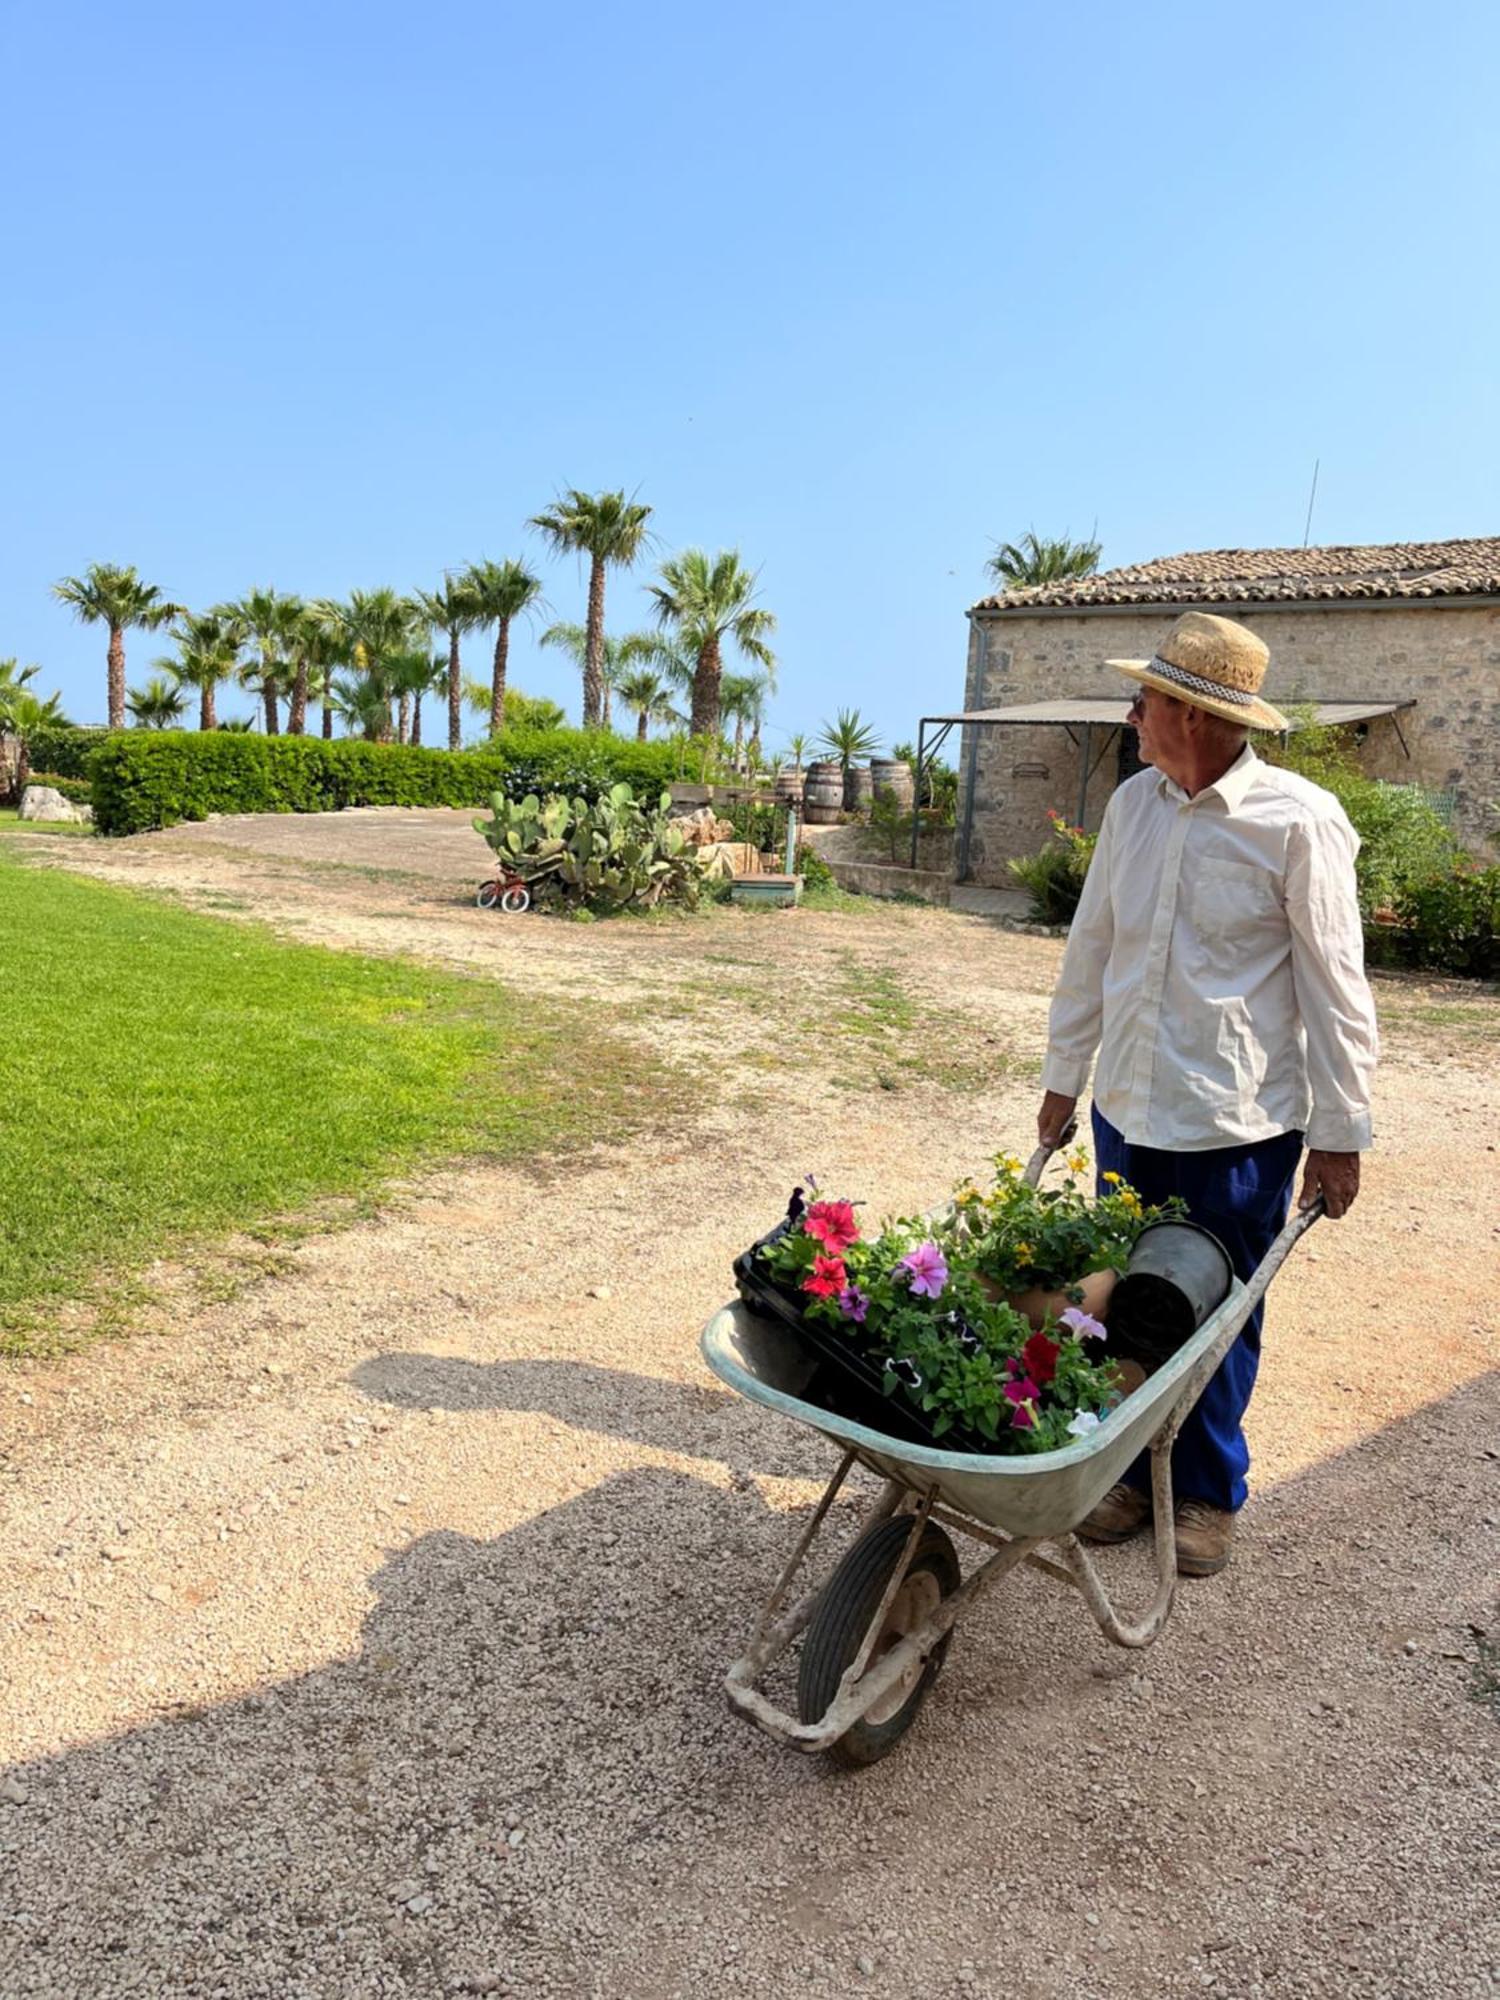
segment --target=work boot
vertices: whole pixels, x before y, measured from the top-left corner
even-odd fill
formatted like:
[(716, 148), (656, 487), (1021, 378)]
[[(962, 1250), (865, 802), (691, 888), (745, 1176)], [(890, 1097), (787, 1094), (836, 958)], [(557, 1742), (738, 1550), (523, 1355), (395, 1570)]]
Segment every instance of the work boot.
[(1231, 1559), (1235, 1514), (1214, 1507), (1199, 1498), (1185, 1498), (1175, 1502), (1174, 1512), (1177, 1565), (1179, 1574), (1192, 1577), (1208, 1576), (1223, 1570)]
[(1078, 1535), (1089, 1542), (1107, 1544), (1123, 1542), (1138, 1533), (1151, 1520), (1152, 1508), (1149, 1494), (1121, 1481), (1112, 1487), (1075, 1531)]

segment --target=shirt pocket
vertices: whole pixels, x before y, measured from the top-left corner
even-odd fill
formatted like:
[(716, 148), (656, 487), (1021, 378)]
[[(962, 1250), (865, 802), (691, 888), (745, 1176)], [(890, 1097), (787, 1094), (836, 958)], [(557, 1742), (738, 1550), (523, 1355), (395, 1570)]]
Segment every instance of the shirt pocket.
[(1262, 948), (1277, 931), (1286, 929), (1277, 876), (1267, 869), (1227, 860), (1207, 859), (1198, 861), (1192, 869), (1189, 902), (1191, 926), (1206, 956), (1217, 965), (1229, 964), (1240, 954), (1253, 954)]

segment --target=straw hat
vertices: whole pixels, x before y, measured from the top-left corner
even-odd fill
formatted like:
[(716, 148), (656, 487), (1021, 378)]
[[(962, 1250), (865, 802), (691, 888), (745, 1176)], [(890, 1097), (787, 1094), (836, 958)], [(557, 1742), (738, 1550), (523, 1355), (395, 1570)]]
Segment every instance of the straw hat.
[(1258, 697), (1270, 654), (1265, 643), (1248, 629), (1222, 616), (1189, 611), (1177, 619), (1152, 660), (1109, 660), (1105, 664), (1163, 692), (1230, 721), (1260, 729), (1284, 731), (1291, 725), (1279, 711)]

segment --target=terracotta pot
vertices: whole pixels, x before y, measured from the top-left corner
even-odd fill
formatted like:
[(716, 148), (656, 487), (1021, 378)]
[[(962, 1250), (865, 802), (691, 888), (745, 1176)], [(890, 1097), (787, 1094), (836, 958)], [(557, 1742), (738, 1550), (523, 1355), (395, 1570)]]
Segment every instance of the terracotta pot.
[[(985, 1279), (980, 1280), (990, 1298), (1002, 1299), (1028, 1320), (1034, 1329), (1040, 1329), (1049, 1315), (1056, 1321), (1069, 1306), (1076, 1305), (1089, 1316), (1103, 1321), (1107, 1314), (1110, 1298), (1117, 1280), (1117, 1273), (1111, 1268), (1088, 1274), (1069, 1290), (1046, 1291), (1039, 1287), (1018, 1293), (1002, 1294)], [(1080, 1293), (1081, 1297), (1073, 1298), (1072, 1292)]]
[(1116, 1385), (1122, 1398), (1127, 1398), (1142, 1386), (1147, 1378), (1145, 1369), (1139, 1362), (1128, 1360), (1114, 1362), (1114, 1369)]

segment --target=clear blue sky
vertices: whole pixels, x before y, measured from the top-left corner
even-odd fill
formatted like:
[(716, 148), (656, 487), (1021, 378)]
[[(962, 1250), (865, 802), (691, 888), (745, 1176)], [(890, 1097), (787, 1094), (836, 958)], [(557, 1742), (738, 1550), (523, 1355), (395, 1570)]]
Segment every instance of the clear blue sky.
[[(737, 546), (780, 620), (781, 678), (770, 738), (856, 704), (892, 739), (962, 694), (965, 618), (995, 538), (1097, 528), (1109, 564), (1199, 547), (1300, 542), (1313, 458), (1322, 458), (1314, 541), (1380, 541), (1500, 533), (1500, 282), (1494, 250), (1500, 193), (1500, 11), (1491, 4), (1078, 5), (1051, 11), (994, 4), (520, 7), (456, 0), (113, 6), (11, 6), (0, 46), (5, 162), (0, 653), (40, 660), (77, 720), (102, 717), (104, 637), (48, 602), (49, 583), (95, 559), (125, 562), (195, 606), (263, 582), (309, 594), (424, 585), (474, 556), (533, 555), (557, 616), (582, 616), (583, 580), (523, 529), (560, 485), (628, 487), (653, 506), (661, 548)], [(519, 634), (514, 680), (578, 706), (571, 671)], [(638, 583), (611, 579), (610, 629), (645, 622)], [(134, 683), (160, 641), (128, 641)]]

